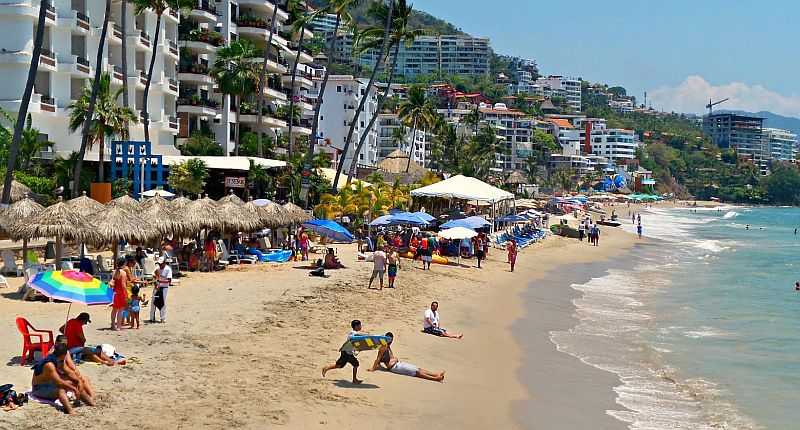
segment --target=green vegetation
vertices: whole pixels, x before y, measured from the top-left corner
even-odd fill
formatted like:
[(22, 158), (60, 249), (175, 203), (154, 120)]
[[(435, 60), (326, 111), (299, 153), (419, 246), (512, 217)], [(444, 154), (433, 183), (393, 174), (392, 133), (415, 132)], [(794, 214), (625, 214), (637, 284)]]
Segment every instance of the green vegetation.
[[(425, 29), (430, 30), (438, 34), (446, 35), (467, 34), (454, 25), (431, 15), (425, 12), (413, 10), (408, 18), (408, 25), (409, 29)], [(382, 26), (383, 23), (368, 13), (372, 2), (364, 2), (352, 9), (351, 14), (358, 27), (378, 26)], [(325, 7), (331, 0), (312, 0), (311, 3), (318, 7)]]
[(202, 159), (192, 158), (180, 163), (170, 166), (170, 174), (167, 183), (181, 195), (196, 195), (202, 193), (206, 183), (205, 181), (209, 176), (209, 170), (207, 165)]

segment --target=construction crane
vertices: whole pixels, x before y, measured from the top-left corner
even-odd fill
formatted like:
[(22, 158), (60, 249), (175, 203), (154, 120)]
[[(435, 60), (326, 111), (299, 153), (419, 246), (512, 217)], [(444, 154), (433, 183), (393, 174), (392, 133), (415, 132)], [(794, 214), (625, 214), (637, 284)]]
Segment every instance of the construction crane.
[(720, 104), (730, 99), (728, 98), (724, 98), (724, 99), (714, 102), (712, 102), (712, 99), (709, 99), (709, 103), (705, 106), (709, 109), (709, 115), (711, 115), (713, 106)]

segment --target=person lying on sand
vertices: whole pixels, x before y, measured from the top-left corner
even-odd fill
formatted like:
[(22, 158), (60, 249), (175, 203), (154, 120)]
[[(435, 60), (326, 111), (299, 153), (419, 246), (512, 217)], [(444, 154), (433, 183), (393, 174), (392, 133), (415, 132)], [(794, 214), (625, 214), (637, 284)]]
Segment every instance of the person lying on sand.
[(357, 379), (357, 373), (359, 365), (359, 361), (356, 357), (356, 352), (353, 348), (351, 340), (354, 336), (369, 334), (361, 331), (362, 328), (360, 320), (353, 320), (350, 325), (352, 329), (347, 336), (347, 340), (340, 349), (340, 357), (336, 362), (330, 365), (323, 367), (322, 371), (322, 375), (324, 378), (328, 371), (337, 368), (344, 368), (348, 363), (352, 365), (353, 369), (352, 380), (352, 384), (359, 384), (364, 381)]
[(435, 301), (431, 303), (430, 308), (425, 311), (423, 322), (423, 331), (426, 333), (442, 337), (461, 339), (464, 334), (452, 334), (440, 326), (440, 319), (438, 311), (439, 303)]
[(76, 397), (91, 405), (92, 399), (87, 395), (86, 391), (82, 391), (68, 380), (60, 377), (57, 366), (62, 362), (68, 354), (68, 349), (65, 344), (61, 343), (55, 346), (53, 353), (46, 356), (42, 359), (32, 366), (33, 376), (31, 381), (32, 387), (32, 394), (36, 397), (48, 400), (59, 400), (64, 408), (64, 412), (68, 414), (72, 414), (76, 413), (67, 395), (67, 391), (72, 391)]
[(415, 377), (439, 382), (443, 382), (445, 372), (435, 373), (426, 370), (419, 367), (399, 360), (393, 353), (391, 346), (393, 339), (393, 333), (388, 332), (384, 335), (390, 338), (389, 345), (379, 348), (376, 359), (372, 367), (368, 371), (375, 371), (382, 362), (390, 372), (401, 375)]
[(89, 313), (83, 312), (75, 318), (70, 320), (64, 325), (59, 328), (59, 332), (63, 333), (67, 338), (67, 346), (71, 354), (80, 353), (84, 361), (90, 361), (107, 365), (107, 366), (122, 365), (126, 365), (126, 360), (115, 361), (106, 355), (101, 348), (85, 346), (86, 340), (83, 330), (83, 325), (91, 322)]

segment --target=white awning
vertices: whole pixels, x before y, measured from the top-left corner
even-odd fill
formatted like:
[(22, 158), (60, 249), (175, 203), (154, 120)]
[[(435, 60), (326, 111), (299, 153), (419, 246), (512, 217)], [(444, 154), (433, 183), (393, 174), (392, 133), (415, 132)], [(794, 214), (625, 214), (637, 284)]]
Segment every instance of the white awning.
[(461, 175), (457, 175), (434, 184), (410, 191), (412, 196), (435, 197), (444, 197), (462, 199), (470, 201), (484, 201), (494, 203), (509, 199), (514, 199), (514, 194), (488, 184), (475, 178)]
[(207, 164), (210, 169), (231, 170), (236, 170), (249, 171), (250, 165), (250, 160), (253, 160), (255, 164), (267, 168), (278, 168), (287, 166), (285, 161), (254, 157), (236, 156), (201, 156), (197, 157), (191, 156), (163, 156), (163, 161), (165, 165), (177, 164), (192, 158), (202, 159)]

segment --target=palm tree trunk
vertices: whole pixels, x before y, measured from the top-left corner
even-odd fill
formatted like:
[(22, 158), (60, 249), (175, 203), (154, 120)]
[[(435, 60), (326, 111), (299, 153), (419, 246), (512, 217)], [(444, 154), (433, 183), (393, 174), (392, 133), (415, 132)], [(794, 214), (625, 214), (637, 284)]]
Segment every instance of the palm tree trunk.
[(311, 134), (309, 140), (309, 149), (307, 154), (306, 163), (308, 165), (312, 164), (314, 153), (314, 149), (318, 132), (320, 112), (323, 101), (322, 96), (324, 94), (333, 65), (333, 59), (335, 54), (336, 42), (337, 39), (335, 35), (338, 34), (338, 30), (341, 22), (341, 14), (337, 14), (335, 26), (333, 32), (334, 37), (332, 37), (329, 48), (328, 59), (325, 72), (324, 77), (319, 90), (314, 113), (312, 124)]
[[(393, 58), (390, 70), (390, 73), (385, 92), (379, 97), (376, 109), (366, 128), (361, 135), (359, 142), (354, 154), (358, 154), (361, 150), (368, 136), (371, 129), (376, 121), (385, 102), (388, 98), (388, 96), (394, 77), (399, 53), (400, 41), (395, 44), (395, 49), (393, 54)], [(356, 163), (351, 163), (346, 184), (350, 183), (355, 171)]]
[(20, 104), (17, 120), (14, 127), (14, 131), (12, 143), (9, 149), (8, 162), (4, 180), (4, 185), (1, 202), (4, 206), (10, 204), (10, 194), (14, 168), (15, 168), (21, 142), (22, 133), (25, 126), (28, 110), (40, 59), (41, 50), (45, 27), (45, 22), (47, 7), (49, 4), (48, 0), (41, 0), (37, 24), (37, 30), (34, 41), (31, 61), (29, 69), (26, 83)]
[(105, 123), (100, 119), (99, 128), (99, 145), (98, 149), (99, 157), (98, 180), (100, 183), (104, 182), (104, 155), (105, 133), (104, 134), (105, 127)]
[[(81, 145), (74, 172), (73, 182), (72, 197), (74, 198), (78, 197), (80, 180), (80, 176), (82, 169), (83, 160), (90, 135), (90, 127), (94, 113), (102, 72), (103, 56), (110, 13), (111, 0), (106, 0), (104, 19), (97, 53), (95, 69), (95, 75), (92, 88), (92, 93), (90, 99), (85, 121), (83, 125)], [(99, 164), (102, 166), (102, 159)]]
[(263, 121), (264, 91), (266, 80), (267, 65), (269, 58), (269, 52), (273, 38), (275, 27), (276, 17), (278, 9), (278, 5), (275, 1), (271, 20), (267, 43), (264, 54), (260, 75), (258, 93), (257, 118), (257, 127), (258, 157), (263, 158), (263, 133), (261, 127)]
[(300, 38), (298, 42), (296, 58), (292, 68), (290, 89), (291, 95), (290, 94), (289, 114), (288, 137), (288, 154), (291, 159), (292, 153), (293, 140), (292, 138), (294, 117), (295, 95), (295, 87), (297, 70), (298, 70), (299, 61), (302, 51), (302, 46), (303, 34), (306, 26), (302, 25), (299, 30)]
[[(127, 46), (126, 40), (127, 36), (127, 0), (121, 0), (121, 23), (120, 21), (123, 37), (123, 42), (121, 46), (121, 50), (122, 62), (121, 66), (123, 70), (123, 107), (128, 108), (129, 106), (128, 79), (128, 69)], [(126, 133), (129, 137), (130, 129), (130, 123), (126, 119), (125, 126)]]
[(236, 116), (237, 120), (236, 127), (236, 132), (234, 148), (234, 155), (238, 156), (239, 154), (240, 133), (241, 121), (241, 107), (243, 98), (240, 94), (237, 98), (238, 98), (238, 102), (236, 108)]
[(415, 116), (412, 128), (412, 132), (410, 141), (409, 154), (409, 158), (407, 163), (406, 172), (407, 173), (409, 172), (410, 168), (411, 160), (413, 156), (414, 148), (415, 136), (417, 125), (417, 118)]
[(150, 121), (148, 109), (148, 101), (154, 66), (157, 54), (157, 50), (159, 42), (161, 17), (162, 13), (157, 13), (156, 28), (152, 44), (153, 50), (153, 54), (150, 61), (148, 73), (143, 96), (142, 116), (144, 128), (144, 137), (146, 142), (150, 142), (150, 131), (149, 129)]
[[(345, 142), (342, 154), (342, 158), (338, 164), (337, 169), (332, 186), (331, 193), (336, 195), (339, 178), (343, 169), (344, 161), (346, 160), (348, 151), (350, 146), (355, 126), (359, 115), (363, 110), (381, 64), (388, 54), (387, 49), (389, 45), (394, 4), (394, 0), (390, 0), (388, 4), (388, 11), (387, 18), (384, 29), (383, 42), (370, 77), (365, 94), (361, 99), (359, 105), (354, 114)], [(355, 164), (356, 159), (354, 155), (354, 158), (351, 164)]]

